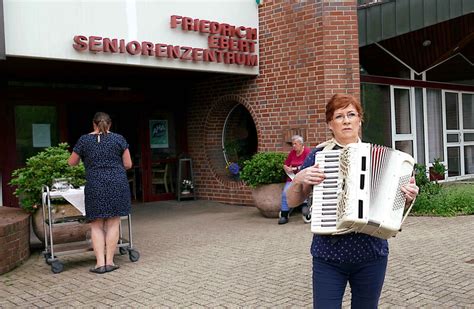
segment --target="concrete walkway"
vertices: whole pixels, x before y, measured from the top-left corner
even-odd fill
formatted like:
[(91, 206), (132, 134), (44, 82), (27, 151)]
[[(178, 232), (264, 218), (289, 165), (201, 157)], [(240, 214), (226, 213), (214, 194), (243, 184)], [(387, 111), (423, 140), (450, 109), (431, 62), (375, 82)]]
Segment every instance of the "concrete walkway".
[[(289, 225), (279, 226), (277, 220), (262, 217), (255, 208), (231, 206), (205, 201), (184, 201), (180, 202), (162, 202), (134, 205), (132, 217), (134, 244), (141, 255), (139, 262), (131, 263), (127, 255), (115, 257), (121, 269), (104, 275), (93, 274), (87, 270), (95, 264), (92, 252), (61, 257), (66, 267), (61, 274), (53, 274), (37, 249), (25, 264), (0, 277), (0, 308), (29, 307), (166, 307), (170, 308), (185, 307), (245, 307), (312, 308), (310, 241), (312, 235), (299, 214), (292, 215)], [(388, 271), (379, 308), (474, 308), (474, 216), (451, 218), (409, 217), (402, 233), (390, 241), (391, 251)], [(348, 287), (343, 308), (350, 308)]]

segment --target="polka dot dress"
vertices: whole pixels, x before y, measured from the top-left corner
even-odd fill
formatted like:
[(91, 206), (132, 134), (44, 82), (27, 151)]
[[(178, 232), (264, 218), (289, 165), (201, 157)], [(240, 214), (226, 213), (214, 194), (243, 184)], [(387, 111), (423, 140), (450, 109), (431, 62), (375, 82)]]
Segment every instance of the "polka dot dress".
[(387, 240), (360, 233), (349, 233), (351, 234), (332, 236), (314, 235), (311, 247), (311, 255), (328, 261), (342, 263), (348, 263), (355, 264), (375, 260), (383, 256), (388, 256), (389, 252)]
[(81, 136), (73, 150), (80, 156), (85, 166), (86, 172), (85, 200), (86, 218), (89, 220), (119, 216), (124, 216), (130, 214), (131, 202), (130, 190), (125, 169), (122, 160), (122, 154), (128, 148), (128, 144), (122, 135), (111, 133), (107, 134), (88, 134)]

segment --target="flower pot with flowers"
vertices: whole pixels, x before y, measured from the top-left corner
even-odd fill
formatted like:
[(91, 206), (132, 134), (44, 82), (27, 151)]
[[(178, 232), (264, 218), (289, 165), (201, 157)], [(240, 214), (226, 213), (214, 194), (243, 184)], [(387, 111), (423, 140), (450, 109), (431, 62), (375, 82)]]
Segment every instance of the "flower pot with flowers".
[(281, 195), (285, 182), (286, 175), (283, 166), (284, 162), (286, 158), (286, 154), (277, 152), (262, 152), (254, 155), (251, 159), (244, 162), (244, 166), (240, 173), (240, 179), (251, 188), (253, 198), (255, 205), (264, 216), (270, 218), (276, 218), (278, 217), (281, 205)]
[(429, 169), (430, 180), (433, 181), (444, 180), (445, 178), (445, 174), (447, 170), (447, 169), (443, 163), (440, 158), (436, 158)]
[[(45, 185), (52, 187), (54, 180), (60, 178), (66, 178), (72, 186), (79, 187), (85, 184), (85, 169), (82, 163), (77, 166), (72, 167), (68, 165), (67, 161), (70, 155), (68, 143), (62, 143), (57, 146), (49, 147), (27, 159), (25, 167), (15, 170), (12, 174), (12, 179), (9, 184), (16, 187), (14, 193), (19, 199), (21, 208), (27, 212), (32, 214), (32, 224), (33, 230), (40, 241), (44, 242), (44, 233), (42, 203), (42, 186)], [(86, 239), (86, 235), (90, 228), (88, 224), (72, 223), (64, 226), (58, 225), (53, 228), (55, 243), (63, 243)], [(52, 206), (52, 213), (61, 216), (66, 217), (72, 214), (81, 214), (71, 205), (63, 200), (56, 200)]]
[(191, 193), (194, 188), (192, 181), (187, 179), (184, 179), (181, 186), (181, 194), (182, 194), (186, 195)]

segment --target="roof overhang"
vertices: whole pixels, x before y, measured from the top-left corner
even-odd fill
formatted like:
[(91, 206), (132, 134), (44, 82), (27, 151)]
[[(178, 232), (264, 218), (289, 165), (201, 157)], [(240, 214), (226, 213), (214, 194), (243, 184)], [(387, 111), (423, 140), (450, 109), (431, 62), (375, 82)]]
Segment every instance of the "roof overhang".
[[(371, 67), (377, 71), (377, 67), (382, 67), (385, 72), (395, 71), (400, 63), (419, 74), (433, 69), (440, 70), (436, 74), (445, 74), (438, 66), (448, 60), (454, 64), (458, 63), (456, 76), (450, 79), (455, 80), (472, 80), (474, 68), (474, 0), (444, 0), (440, 1), (416, 0), (397, 0), (388, 2), (378, 3), (360, 7), (358, 11), (359, 17), (359, 33), (360, 61), (362, 66), (370, 73)], [(442, 80), (441, 76), (436, 80)]]
[(378, 0), (366, 1), (360, 1), (368, 4), (358, 5), (359, 48), (365, 46), (421, 29), (465, 15), (467, 15), (474, 12), (474, 1), (470, 0), (388, 0), (382, 1)]

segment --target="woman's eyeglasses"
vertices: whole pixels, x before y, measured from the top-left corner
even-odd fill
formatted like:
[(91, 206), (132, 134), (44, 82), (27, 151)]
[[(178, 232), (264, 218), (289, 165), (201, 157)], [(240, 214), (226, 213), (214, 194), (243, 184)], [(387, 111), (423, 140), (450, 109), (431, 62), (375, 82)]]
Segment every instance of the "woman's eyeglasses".
[(344, 118), (346, 118), (350, 121), (358, 117), (358, 114), (354, 112), (350, 112), (345, 115), (341, 114), (336, 115), (333, 119), (334, 121), (339, 122), (343, 122), (344, 120)]

